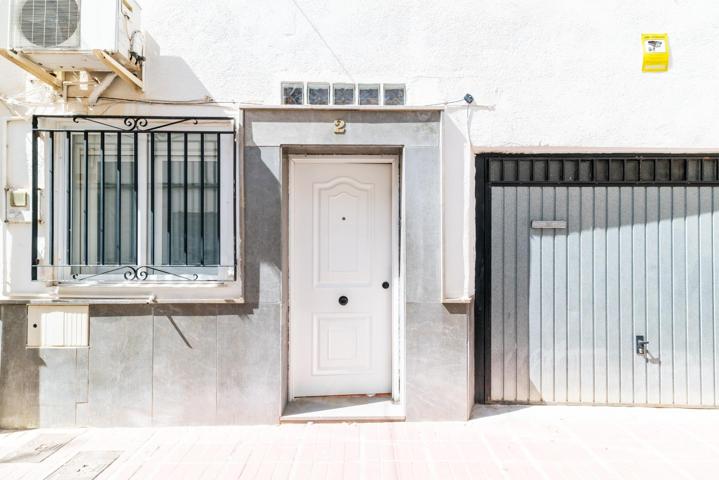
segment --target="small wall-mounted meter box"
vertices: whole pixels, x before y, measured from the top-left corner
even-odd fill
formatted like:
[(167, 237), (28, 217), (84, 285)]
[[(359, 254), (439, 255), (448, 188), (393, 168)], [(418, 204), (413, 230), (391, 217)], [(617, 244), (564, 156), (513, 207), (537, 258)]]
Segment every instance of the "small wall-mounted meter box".
[(664, 33), (662, 34), (642, 34), (643, 61), (642, 68), (642, 72), (662, 72), (668, 70), (669, 60), (668, 34)]
[(31, 222), (30, 196), (28, 190), (24, 189), (18, 189), (8, 188), (6, 190), (5, 215), (5, 222), (10, 223), (27, 223)]
[(10, 206), (15, 207), (24, 208), (28, 206), (28, 192), (23, 190), (12, 190), (9, 192), (10, 202)]
[(28, 305), (27, 348), (70, 348), (89, 347), (89, 307), (85, 305)]

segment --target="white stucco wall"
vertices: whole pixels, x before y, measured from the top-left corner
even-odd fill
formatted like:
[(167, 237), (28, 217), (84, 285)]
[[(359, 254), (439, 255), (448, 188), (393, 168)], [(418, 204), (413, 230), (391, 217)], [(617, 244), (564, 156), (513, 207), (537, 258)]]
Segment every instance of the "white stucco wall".
[[(445, 298), (467, 298), (473, 291), (473, 151), (492, 150), (526, 151), (665, 150), (719, 150), (719, 125), (714, 118), (719, 106), (719, 64), (714, 59), (713, 39), (719, 34), (719, 3), (713, 0), (558, 1), (464, 0), (429, 2), (418, 0), (365, 0), (357, 3), (315, 0), (236, 1), (152, 0), (143, 2), (143, 24), (148, 36), (147, 99), (191, 100), (208, 96), (214, 99), (270, 105), (278, 104), (281, 80), (344, 82), (393, 82), (406, 83), (408, 103), (415, 106), (455, 101), (469, 91), (476, 101), (469, 111), (460, 103), (448, 107), (445, 117), (444, 242)], [(668, 32), (672, 59), (667, 73), (641, 73), (641, 33)], [(0, 64), (0, 94), (10, 98), (26, 88), (14, 67), (2, 60)], [(90, 113), (132, 113), (150, 107), (103, 103)], [(106, 95), (121, 97), (135, 95), (129, 88), (117, 83)]]

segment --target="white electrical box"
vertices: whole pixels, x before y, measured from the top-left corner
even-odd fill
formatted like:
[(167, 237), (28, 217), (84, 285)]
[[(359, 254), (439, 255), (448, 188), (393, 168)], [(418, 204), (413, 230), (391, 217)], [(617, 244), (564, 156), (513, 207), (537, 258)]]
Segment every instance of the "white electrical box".
[(28, 324), (27, 343), (27, 348), (34, 348), (89, 347), (89, 307), (85, 305), (29, 305), (27, 320)]
[(5, 214), (4, 219), (6, 223), (30, 223), (32, 220), (32, 213), (30, 205), (30, 194), (28, 190), (24, 189), (6, 189)]
[(0, 0), (9, 19), (7, 30), (7, 48), (21, 53), (34, 62), (51, 71), (104, 71), (108, 68), (94, 55), (93, 50), (101, 50), (110, 54), (119, 62), (130, 68), (136, 67), (135, 55), (143, 52), (142, 37), (140, 29), (140, 6), (133, 0)]

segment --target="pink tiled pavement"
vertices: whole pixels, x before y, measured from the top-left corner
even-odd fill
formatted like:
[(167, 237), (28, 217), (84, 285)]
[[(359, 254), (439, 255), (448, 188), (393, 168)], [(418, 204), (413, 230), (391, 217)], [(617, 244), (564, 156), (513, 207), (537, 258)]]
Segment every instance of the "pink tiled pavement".
[[(472, 420), (464, 422), (294, 424), (261, 426), (162, 428), (62, 429), (76, 435), (74, 439), (42, 463), (0, 463), (0, 479), (43, 479), (81, 450), (116, 450), (124, 453), (97, 478), (104, 479), (395, 479), (603, 479), (607, 478), (668, 479), (719, 479), (719, 410), (695, 410), (605, 407), (558, 407), (487, 406), (477, 408)], [(35, 436), (52, 431), (0, 432), (0, 458), (9, 455)]]

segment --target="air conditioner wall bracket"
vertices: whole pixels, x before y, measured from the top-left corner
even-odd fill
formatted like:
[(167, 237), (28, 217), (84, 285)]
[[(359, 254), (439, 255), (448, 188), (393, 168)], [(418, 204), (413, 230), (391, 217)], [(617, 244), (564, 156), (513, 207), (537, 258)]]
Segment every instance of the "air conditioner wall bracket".
[(92, 50), (95, 55), (110, 71), (114, 73), (124, 81), (128, 82), (139, 90), (144, 92), (144, 81), (115, 59), (108, 53), (102, 50)]
[[(56, 91), (62, 93), (63, 87), (63, 78), (56, 73), (50, 72), (21, 53), (8, 49), (0, 49), (0, 55), (12, 63), (51, 87)], [(141, 91), (144, 91), (144, 81), (136, 74), (119, 62), (108, 53), (102, 50), (93, 50), (93, 53), (107, 69), (107, 71), (115, 74), (121, 79)], [(141, 66), (140, 76), (143, 69)]]
[(61, 79), (46, 70), (26, 57), (19, 53), (8, 49), (0, 49), (0, 55), (8, 60), (31, 75), (37, 78), (41, 81), (47, 84), (57, 91), (61, 90), (63, 85)]

